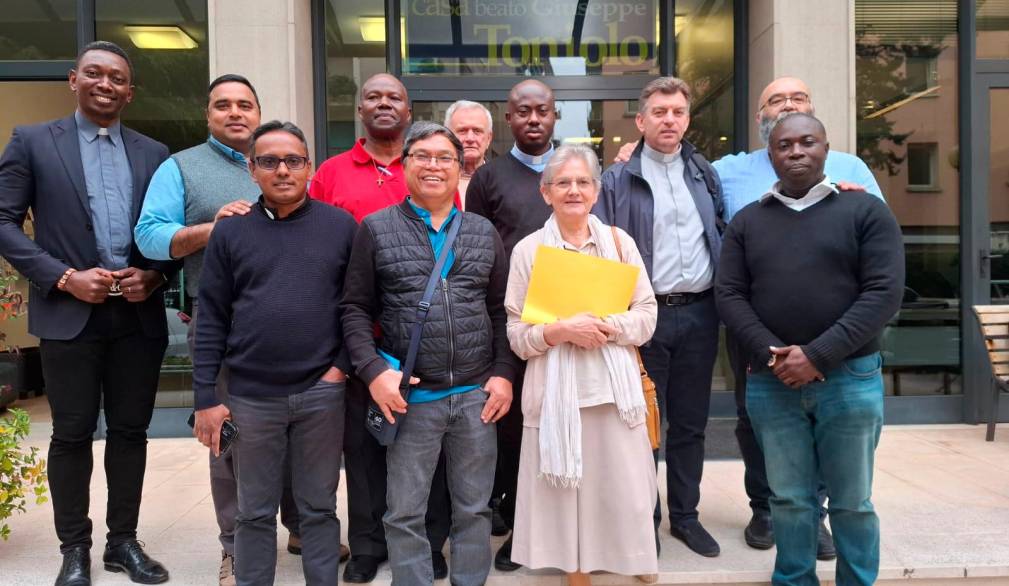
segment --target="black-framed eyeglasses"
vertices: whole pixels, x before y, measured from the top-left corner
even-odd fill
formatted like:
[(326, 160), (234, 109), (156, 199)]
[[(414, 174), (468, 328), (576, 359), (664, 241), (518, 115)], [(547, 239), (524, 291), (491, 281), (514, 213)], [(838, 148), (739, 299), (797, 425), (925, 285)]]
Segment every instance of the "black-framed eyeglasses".
[(794, 105), (799, 106), (807, 104), (810, 102), (810, 98), (808, 94), (801, 92), (790, 95), (776, 94), (770, 97), (761, 108), (762, 109), (767, 106), (776, 107), (782, 106), (789, 101)]
[(273, 171), (277, 169), (282, 161), (290, 171), (303, 170), (309, 161), (309, 157), (290, 155), (283, 158), (269, 155), (266, 155), (253, 158), (255, 165), (265, 170)]
[(428, 165), (433, 161), (435, 161), (439, 167), (447, 168), (458, 162), (458, 158), (447, 155), (441, 155), (435, 156), (424, 153), (407, 154), (406, 157), (411, 158), (417, 163), (424, 166)]

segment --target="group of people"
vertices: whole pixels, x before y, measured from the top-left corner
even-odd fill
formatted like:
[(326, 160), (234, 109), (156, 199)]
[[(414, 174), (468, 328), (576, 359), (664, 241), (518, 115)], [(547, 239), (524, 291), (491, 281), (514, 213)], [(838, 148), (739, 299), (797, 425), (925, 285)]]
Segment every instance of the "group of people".
[[(657, 581), (661, 510), (637, 354), (656, 385), (663, 419), (668, 531), (695, 553), (711, 557), (721, 550), (698, 516), (706, 425), (720, 321), (726, 325), (739, 419), (737, 426), (752, 514), (743, 539), (758, 550), (777, 546), (774, 585), (816, 584), (815, 559), (837, 559), (836, 581), (841, 586), (873, 584), (879, 565), (879, 524), (871, 503), (873, 456), (882, 423), (883, 390), (878, 336), (901, 302), (904, 264), (900, 230), (870, 172), (858, 158), (831, 150), (806, 85), (796, 78), (778, 78), (762, 92), (755, 117), (765, 147), (709, 163), (684, 137), (690, 123), (691, 89), (676, 77), (657, 78), (642, 89), (636, 121), (642, 137), (603, 173), (596, 153), (586, 145), (554, 145), (556, 106), (550, 86), (531, 78), (511, 88), (504, 119), (515, 140), (510, 150), (491, 158), (493, 115), (479, 103), (459, 100), (448, 109), (445, 124), (413, 120), (406, 88), (391, 74), (374, 75), (360, 86), (358, 113), (365, 134), (351, 149), (314, 168), (304, 134), (291, 122), (261, 122), (261, 103), (250, 80), (223, 74), (208, 86), (206, 143), (176, 153), (120, 124), (120, 115), (133, 96), (133, 68), (125, 51), (102, 40), (83, 47), (68, 80), (79, 107), (67, 118), (16, 129), (0, 161), (0, 253), (30, 281), (29, 330), (39, 338), (53, 425), (48, 474), (62, 559), (56, 586), (90, 585), (92, 440), (101, 404), (107, 421), (105, 464), (109, 493), (104, 567), (140, 583), (165, 583), (170, 573), (136, 541), (146, 442), (167, 334), (162, 292), (182, 265), (193, 306), (189, 327), (194, 387), (194, 435), (209, 448), (211, 489), (222, 545), (220, 585), (274, 583), (277, 510), (288, 532), (287, 551), (301, 555), (306, 584), (336, 584), (344, 559), (343, 581), (365, 584), (388, 559), (395, 585), (413, 586), (448, 577), (459, 586), (485, 584), (490, 569), (559, 568), (574, 586), (590, 583), (590, 572), (605, 571)], [(543, 245), (634, 265), (639, 273), (626, 311), (602, 316), (583, 313), (541, 325), (521, 321), (537, 250)], [(346, 470), (349, 550), (341, 544), (335, 501), (341, 466)], [(369, 432), (370, 425), (395, 425), (395, 439), (387, 447)], [(507, 539), (495, 554), (491, 549), (492, 518)], [(21, 230), (29, 208), (35, 223), (34, 241)]]

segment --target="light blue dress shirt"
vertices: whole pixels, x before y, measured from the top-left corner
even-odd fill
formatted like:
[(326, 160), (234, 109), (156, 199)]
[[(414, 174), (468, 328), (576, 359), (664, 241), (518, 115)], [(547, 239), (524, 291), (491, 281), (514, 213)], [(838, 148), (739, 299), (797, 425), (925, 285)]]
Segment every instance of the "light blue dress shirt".
[(75, 113), (81, 157), (100, 266), (111, 271), (127, 268), (133, 237), (132, 233), (133, 189), (132, 171), (121, 134), (121, 126), (118, 121), (107, 128), (101, 128), (77, 111)]
[[(134, 232), (138, 248), (145, 257), (155, 260), (171, 260), (171, 241), (177, 231), (185, 227), (185, 187), (181, 172), (176, 161), (170, 157), (163, 162), (155, 172), (149, 184), (142, 211)], [(234, 161), (246, 165), (246, 159), (242, 153), (227, 146), (211, 136), (208, 142)]]
[(530, 155), (520, 150), (516, 143), (512, 148), (510, 152), (515, 158), (537, 173), (542, 173), (550, 159), (553, 155), (555, 151), (552, 142), (547, 152), (541, 155)]
[[(724, 221), (729, 222), (735, 214), (747, 205), (758, 200), (771, 189), (778, 180), (765, 147), (751, 152), (725, 156), (713, 163), (722, 183), (725, 212)], [(825, 174), (834, 180), (852, 183), (863, 186), (867, 192), (877, 196), (885, 201), (884, 195), (870, 170), (862, 160), (850, 154), (837, 151), (829, 151), (825, 165)]]

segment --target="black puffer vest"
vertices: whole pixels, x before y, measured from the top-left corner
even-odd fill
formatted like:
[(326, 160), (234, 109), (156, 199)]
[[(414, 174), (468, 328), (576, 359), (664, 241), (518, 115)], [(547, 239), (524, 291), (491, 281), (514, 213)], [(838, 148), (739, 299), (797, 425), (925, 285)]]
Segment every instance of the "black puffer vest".
[[(492, 345), (492, 327), (486, 304), (486, 294), (495, 257), (494, 228), (488, 220), (475, 214), (460, 212), (462, 223), (453, 246), (455, 258), (448, 275), (436, 289), (425, 325), (413, 375), (424, 381), (424, 386), (435, 390), (465, 384), (482, 384), (489, 374), (494, 361)], [(406, 357), (412, 327), (416, 320), (417, 307), (435, 263), (433, 251), (424, 221), (405, 202), (367, 216), (364, 221), (374, 236), (375, 277), (380, 297), (379, 323), (382, 331), (380, 346), (382, 350), (402, 360)]]

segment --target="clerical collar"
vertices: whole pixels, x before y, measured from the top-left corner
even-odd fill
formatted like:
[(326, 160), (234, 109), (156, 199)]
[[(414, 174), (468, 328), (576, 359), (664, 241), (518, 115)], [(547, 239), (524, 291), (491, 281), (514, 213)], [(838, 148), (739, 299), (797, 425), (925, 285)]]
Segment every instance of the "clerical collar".
[(517, 144), (514, 144), (510, 152), (516, 159), (525, 164), (530, 166), (535, 165), (537, 166), (546, 165), (554, 153), (555, 150), (551, 142), (549, 149), (541, 155), (530, 155), (520, 150)]
[(642, 155), (656, 162), (668, 165), (680, 159), (682, 150), (682, 144), (678, 145), (676, 151), (670, 154), (663, 153), (650, 147), (646, 142), (643, 147)]

